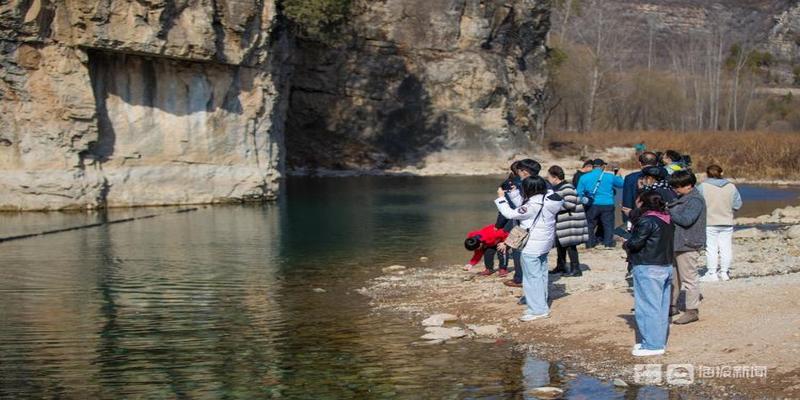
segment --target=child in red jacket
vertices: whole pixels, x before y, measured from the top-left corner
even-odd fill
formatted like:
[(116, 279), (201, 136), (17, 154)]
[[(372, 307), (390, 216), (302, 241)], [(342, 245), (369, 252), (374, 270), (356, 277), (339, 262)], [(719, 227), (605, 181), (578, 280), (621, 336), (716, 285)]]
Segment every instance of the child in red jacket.
[(466, 249), (475, 252), (472, 258), (464, 268), (465, 271), (470, 271), (472, 267), (478, 263), (483, 256), (485, 268), (479, 275), (486, 276), (490, 275), (494, 273), (494, 258), (496, 253), (499, 261), (499, 276), (505, 276), (508, 274), (507, 263), (507, 258), (505, 254), (497, 250), (497, 245), (503, 242), (508, 236), (508, 232), (502, 229), (497, 229), (493, 223), (477, 231), (470, 232), (467, 236), (464, 244)]

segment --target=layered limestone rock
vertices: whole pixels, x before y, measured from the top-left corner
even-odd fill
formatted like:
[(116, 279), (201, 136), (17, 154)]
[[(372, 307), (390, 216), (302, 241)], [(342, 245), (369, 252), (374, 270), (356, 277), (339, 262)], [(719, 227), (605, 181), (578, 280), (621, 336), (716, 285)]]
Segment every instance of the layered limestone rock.
[(542, 0), (390, 0), (382, 1), (354, 0), (352, 6), (352, 15), (338, 45), (322, 44), (306, 40), (299, 41), (294, 56), (294, 69), (287, 129), (287, 151), (289, 167), (299, 171), (311, 169), (383, 169), (398, 166), (423, 164), (433, 158), (445, 158), (454, 165), (474, 159), (497, 159), (530, 149), (531, 139), (537, 130), (539, 101), (544, 83), (545, 42), (549, 24), (549, 2)]
[(785, 61), (800, 63), (800, 3), (799, 3), (781, 13), (774, 18), (774, 25), (769, 36), (768, 47), (771, 53)]
[(297, 46), (283, 31), (275, 0), (105, 0), (101, 1), (17, 0), (0, 4), (0, 169), (0, 209), (14, 210), (201, 203), (274, 198), (284, 159), (284, 130), (290, 133), (289, 151), (295, 166), (340, 169), (377, 169), (424, 163), (433, 155), (455, 162), (476, 158), (493, 159), (527, 150), (541, 122), (537, 117), (544, 83), (545, 39), (550, 22), (547, 0), (354, 0), (340, 39), (333, 45), (302, 39)]
[(289, 40), (275, 29), (277, 13), (273, 1), (246, 0), (186, 1), (63, 1), (31, 0), (6, 2), (0, 8), (0, 169), (0, 209), (55, 209), (221, 202), (271, 198), (276, 196), (283, 155), (283, 129), (285, 124)]

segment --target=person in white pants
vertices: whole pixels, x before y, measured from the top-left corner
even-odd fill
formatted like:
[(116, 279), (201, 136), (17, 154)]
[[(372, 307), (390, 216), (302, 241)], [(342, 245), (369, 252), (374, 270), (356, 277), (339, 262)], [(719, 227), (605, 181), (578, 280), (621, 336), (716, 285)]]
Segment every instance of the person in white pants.
[(708, 179), (699, 185), (698, 189), (702, 194), (706, 202), (707, 210), (706, 245), (707, 273), (699, 279), (706, 282), (730, 279), (729, 272), (733, 260), (732, 239), (734, 220), (734, 212), (740, 209), (742, 205), (742, 199), (735, 185), (722, 177), (723, 169), (717, 165), (710, 165), (707, 169)]

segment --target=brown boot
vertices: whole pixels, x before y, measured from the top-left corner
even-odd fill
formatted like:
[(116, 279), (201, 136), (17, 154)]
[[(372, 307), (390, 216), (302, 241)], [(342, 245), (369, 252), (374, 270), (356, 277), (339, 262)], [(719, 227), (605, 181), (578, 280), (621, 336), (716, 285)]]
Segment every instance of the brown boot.
[(521, 288), (522, 286), (522, 284), (521, 283), (517, 283), (512, 280), (503, 281), (504, 285), (511, 287), (516, 287)]
[(697, 309), (687, 309), (685, 313), (683, 313), (680, 317), (673, 321), (673, 324), (677, 324), (679, 325), (691, 323), (699, 320), (699, 313)]
[(676, 306), (670, 306), (669, 315), (670, 317), (675, 316), (680, 314), (680, 312)]

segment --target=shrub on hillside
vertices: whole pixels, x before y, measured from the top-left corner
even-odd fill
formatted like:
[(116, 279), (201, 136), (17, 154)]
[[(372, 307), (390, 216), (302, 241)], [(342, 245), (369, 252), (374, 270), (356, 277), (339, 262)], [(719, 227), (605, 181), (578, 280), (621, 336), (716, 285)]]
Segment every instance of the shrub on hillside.
[(351, 0), (283, 0), (282, 5), (283, 13), (293, 24), (296, 32), (300, 37), (325, 43), (337, 42), (337, 36), (341, 27), (345, 23), (350, 11)]

